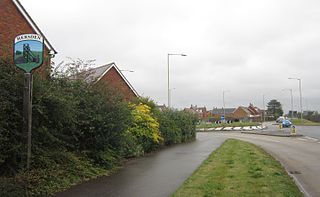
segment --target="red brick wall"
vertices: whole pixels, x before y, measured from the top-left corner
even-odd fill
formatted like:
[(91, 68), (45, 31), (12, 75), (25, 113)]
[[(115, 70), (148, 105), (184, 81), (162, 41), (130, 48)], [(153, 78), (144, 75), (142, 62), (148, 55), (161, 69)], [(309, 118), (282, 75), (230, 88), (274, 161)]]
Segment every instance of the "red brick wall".
[[(0, 0), (0, 59), (7, 59), (12, 62), (13, 60), (13, 44), (14, 40), (17, 35), (31, 33), (35, 33), (32, 28), (20, 12), (12, 1), (13, 0)], [(37, 70), (42, 73), (49, 68), (50, 63), (50, 59), (48, 55), (46, 55), (43, 66)], [(49, 54), (48, 53), (48, 49), (45, 49), (45, 54)]]
[(107, 88), (111, 88), (113, 89), (127, 100), (132, 100), (137, 97), (127, 84), (122, 78), (115, 68), (111, 68), (108, 72), (108, 73), (104, 75), (102, 79), (99, 81), (97, 85), (101, 86), (105, 86)]
[(233, 118), (238, 119), (243, 119), (248, 118), (248, 114), (240, 107), (238, 107), (234, 112), (233, 114)]

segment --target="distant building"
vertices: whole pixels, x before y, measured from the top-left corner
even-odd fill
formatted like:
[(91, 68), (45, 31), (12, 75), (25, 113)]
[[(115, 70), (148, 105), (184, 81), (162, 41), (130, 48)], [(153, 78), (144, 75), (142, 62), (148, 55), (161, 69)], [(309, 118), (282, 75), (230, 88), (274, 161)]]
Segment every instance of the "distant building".
[(237, 109), (235, 108), (213, 108), (213, 109), (209, 111), (210, 115), (210, 120), (211, 122), (220, 121), (224, 115), (225, 115), (224, 119), (227, 120), (232, 120), (233, 118), (233, 112)]
[(197, 116), (198, 119), (204, 121), (208, 121), (208, 112), (206, 108), (207, 107), (198, 107), (196, 104), (195, 106), (193, 105), (192, 104), (190, 108), (185, 108), (184, 111), (191, 113)]
[(239, 121), (255, 121), (253, 122), (261, 121), (261, 119), (263, 111), (257, 107), (256, 107), (251, 103), (250, 102), (249, 107), (246, 107), (240, 106), (233, 112), (233, 116), (234, 120)]
[(307, 111), (303, 111), (303, 116), (311, 116), (315, 114), (316, 112), (317, 111), (305, 110)]
[(41, 35), (44, 39), (45, 43), (45, 56), (43, 65), (37, 69), (38, 72), (43, 73), (49, 76), (51, 67), (51, 59), (53, 55), (57, 53), (45, 36), (22, 5), (19, 0), (0, 0), (0, 16), (1, 14), (0, 21), (0, 59), (5, 60), (9, 62), (13, 60), (13, 45), (15, 37), (21, 34), (37, 34)]
[(209, 111), (210, 116), (209, 121), (213, 122), (217, 121), (221, 121), (223, 119), (222, 116), (226, 116), (223, 118), (227, 121), (261, 121), (261, 116), (263, 112), (262, 110), (250, 103), (249, 106), (249, 107), (240, 106), (236, 108), (213, 108), (213, 109)]
[(287, 116), (291, 118), (292, 117), (297, 118), (298, 116), (298, 111), (292, 111), (290, 110)]

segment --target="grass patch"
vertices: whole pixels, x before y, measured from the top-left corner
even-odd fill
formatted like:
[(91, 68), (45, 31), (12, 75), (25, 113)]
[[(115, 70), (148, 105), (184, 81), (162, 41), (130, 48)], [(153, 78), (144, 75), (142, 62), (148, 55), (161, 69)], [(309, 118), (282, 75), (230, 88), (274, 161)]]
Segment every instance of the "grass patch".
[(212, 153), (194, 173), (184, 183), (172, 196), (175, 197), (183, 197), (185, 196), (192, 197), (203, 196), (201, 197), (212, 196), (226, 196), (224, 197), (234, 196), (303, 196), (294, 182), (289, 176), (280, 164), (267, 153), (260, 148), (252, 144), (237, 140), (229, 139), (222, 146)]
[(201, 124), (197, 125), (197, 129), (210, 128), (227, 127), (238, 127), (253, 126), (257, 126), (261, 124), (262, 123), (254, 122), (234, 122), (232, 123), (220, 123), (222, 124), (210, 123), (212, 124), (200, 123)]
[(291, 119), (291, 121), (294, 125), (303, 126), (320, 126), (320, 123), (316, 122), (314, 122), (304, 119), (300, 120), (302, 119)]

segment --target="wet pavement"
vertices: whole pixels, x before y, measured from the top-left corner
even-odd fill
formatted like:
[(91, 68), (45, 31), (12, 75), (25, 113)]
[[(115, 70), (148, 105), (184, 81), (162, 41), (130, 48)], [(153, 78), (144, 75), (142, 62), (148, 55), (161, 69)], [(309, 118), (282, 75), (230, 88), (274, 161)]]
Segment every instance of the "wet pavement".
[(297, 126), (296, 129), (297, 133), (300, 134), (311, 137), (318, 139), (320, 139), (320, 126)]
[(129, 197), (159, 197), (170, 196), (197, 168), (209, 155), (213, 151), (223, 143), (226, 137), (213, 135), (210, 133), (198, 133), (196, 141), (189, 143), (177, 145), (167, 148), (149, 156), (129, 161), (119, 171), (108, 177), (102, 177), (92, 181), (90, 181), (74, 187), (64, 192), (57, 194), (56, 197)]

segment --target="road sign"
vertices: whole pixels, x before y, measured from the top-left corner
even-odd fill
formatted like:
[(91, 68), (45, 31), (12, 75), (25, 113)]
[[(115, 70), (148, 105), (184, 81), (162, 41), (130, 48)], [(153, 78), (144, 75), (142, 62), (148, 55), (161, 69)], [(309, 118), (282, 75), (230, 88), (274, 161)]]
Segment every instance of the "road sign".
[(44, 52), (44, 40), (41, 35), (33, 34), (23, 34), (16, 37), (14, 41), (14, 62), (17, 67), (25, 71), (24, 75), (25, 77), (23, 106), (24, 114), (24, 118), (23, 120), (24, 124), (24, 128), (27, 132), (27, 169), (31, 168), (30, 167), (31, 161), (31, 142), (32, 130), (31, 132), (32, 126), (32, 90), (33, 80), (31, 71), (36, 68), (41, 66), (43, 62)]
[(225, 116), (221, 116), (221, 120), (224, 121), (225, 120)]
[(14, 41), (14, 62), (17, 67), (23, 70), (27, 73), (31, 73), (32, 70), (42, 65), (43, 61), (44, 49), (44, 40), (42, 36), (41, 35), (33, 34), (24, 34), (17, 36)]

